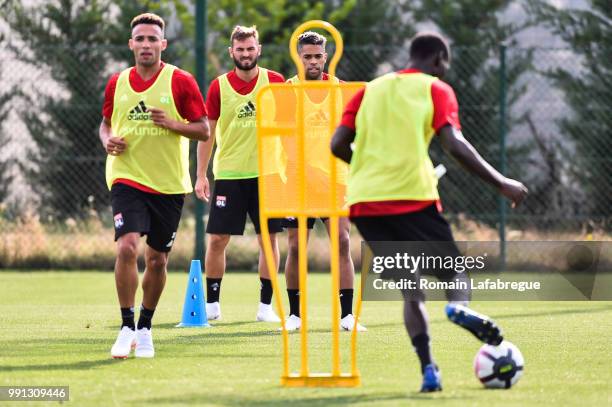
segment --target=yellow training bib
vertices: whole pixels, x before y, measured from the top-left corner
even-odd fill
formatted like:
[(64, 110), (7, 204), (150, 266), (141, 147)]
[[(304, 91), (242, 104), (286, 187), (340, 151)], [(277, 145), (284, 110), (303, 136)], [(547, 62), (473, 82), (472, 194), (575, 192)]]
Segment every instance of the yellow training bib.
[(432, 125), (434, 109), (431, 93), (431, 85), (437, 78), (421, 73), (413, 73), (405, 74), (391, 73), (378, 78), (367, 84), (365, 94), (356, 118), (356, 133), (348, 186), (348, 201), (349, 205), (361, 202), (369, 202), (395, 200), (438, 200), (437, 180), (428, 152), (429, 145), (434, 133)]
[(189, 170), (189, 140), (179, 134), (155, 125), (150, 118), (147, 108), (152, 107), (162, 109), (170, 119), (187, 122), (179, 114), (175, 105), (171, 85), (172, 77), (175, 67), (166, 63), (154, 84), (144, 92), (135, 92), (129, 83), (129, 75), (131, 68), (124, 70), (119, 76), (116, 87), (111, 125), (113, 135), (124, 139), (127, 144), (126, 150), (119, 156), (107, 155), (106, 168), (106, 181), (110, 190), (114, 180), (122, 178), (131, 180), (165, 194), (179, 194), (192, 192), (192, 188)]

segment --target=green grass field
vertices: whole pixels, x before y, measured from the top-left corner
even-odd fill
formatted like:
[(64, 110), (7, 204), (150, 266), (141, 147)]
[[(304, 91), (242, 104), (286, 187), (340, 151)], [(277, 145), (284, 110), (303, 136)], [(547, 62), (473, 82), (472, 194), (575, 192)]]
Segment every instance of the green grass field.
[[(364, 302), (362, 321), (370, 330), (359, 337), (358, 359), (363, 385), (353, 389), (286, 389), (279, 386), (281, 367), (281, 337), (276, 324), (254, 323), (259, 283), (255, 274), (229, 273), (224, 280), (222, 292), (223, 321), (208, 329), (174, 329), (180, 318), (188, 274), (172, 273), (154, 319), (155, 360), (111, 360), (109, 352), (118, 328), (119, 314), (112, 273), (42, 272), (0, 272), (0, 385), (69, 385), (71, 405), (103, 405), (152, 406), (196, 404), (225, 406), (236, 405), (271, 406), (336, 405), (511, 406), (579, 405), (584, 406), (612, 405), (612, 389), (609, 353), (612, 340), (612, 302), (474, 302), (475, 308), (494, 317), (503, 326), (507, 338), (522, 349), (526, 362), (525, 374), (517, 386), (509, 390), (484, 390), (473, 375), (472, 360), (480, 344), (468, 333), (446, 321), (441, 302), (429, 303), (434, 355), (443, 373), (444, 392), (435, 394), (417, 393), (420, 382), (418, 363), (401, 322), (401, 302)], [(330, 303), (329, 276), (324, 274), (310, 275), (311, 363), (313, 370), (328, 371), (330, 363)], [(292, 367), (297, 370), (299, 335), (294, 333), (291, 337), (293, 354)], [(350, 334), (342, 333), (343, 348), (348, 349)], [(343, 353), (344, 370), (348, 370), (348, 353)]]

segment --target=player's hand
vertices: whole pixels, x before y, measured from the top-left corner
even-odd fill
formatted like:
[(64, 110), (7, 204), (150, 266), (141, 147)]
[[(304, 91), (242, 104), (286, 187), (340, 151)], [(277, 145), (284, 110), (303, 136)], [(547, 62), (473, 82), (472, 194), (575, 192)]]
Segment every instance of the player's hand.
[(150, 107), (149, 106), (148, 111), (150, 113), (150, 117), (154, 124), (160, 127), (172, 130), (172, 120), (168, 118), (164, 110), (158, 108)]
[(196, 196), (200, 199), (206, 202), (209, 202), (210, 194), (210, 192), (209, 181), (207, 177), (198, 177), (196, 181), (195, 188), (194, 188)]
[(512, 201), (512, 208), (517, 206), (524, 200), (528, 193), (528, 189), (520, 182), (514, 179), (506, 178), (503, 183), (500, 189), (500, 193)]
[(107, 154), (117, 156), (121, 155), (125, 150), (127, 148), (127, 144), (123, 138), (111, 136), (106, 141), (104, 147)]

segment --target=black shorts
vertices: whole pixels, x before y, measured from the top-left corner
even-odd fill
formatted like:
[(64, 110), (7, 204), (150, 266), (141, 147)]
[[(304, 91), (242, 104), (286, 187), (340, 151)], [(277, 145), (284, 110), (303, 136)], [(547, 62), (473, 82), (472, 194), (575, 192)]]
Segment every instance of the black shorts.
[[(425, 255), (450, 256), (454, 257), (462, 255), (455, 243), (450, 226), (438, 211), (434, 203), (421, 211), (396, 215), (378, 216), (352, 217), (351, 221), (355, 224), (361, 235), (372, 249), (370, 242), (412, 241), (419, 242), (449, 242), (448, 244), (430, 245), (424, 245), (419, 251)], [(440, 269), (431, 271), (425, 274), (433, 275), (442, 281), (453, 281), (457, 279), (465, 281), (467, 275), (451, 270)], [(470, 290), (446, 290), (448, 300), (467, 301), (470, 297)], [(410, 299), (424, 300), (422, 293), (412, 290)]]
[(454, 241), (450, 226), (438, 211), (436, 205), (433, 204), (420, 211), (395, 215), (352, 217), (351, 222), (355, 224), (363, 238), (367, 241)]
[(184, 194), (177, 194), (173, 195), (148, 193), (118, 182), (111, 187), (111, 201), (115, 232), (115, 241), (124, 234), (137, 231), (142, 236), (147, 235), (147, 244), (152, 248), (161, 252), (169, 252), (173, 245), (180, 220), (184, 199)]
[[(258, 178), (251, 178), (247, 179), (225, 180), (216, 180), (214, 186), (206, 232), (210, 234), (220, 234), (243, 235), (246, 223), (246, 216), (248, 214), (254, 226), (256, 234), (260, 234), (258, 183)], [(278, 233), (282, 231), (281, 219), (268, 219), (268, 227), (270, 233)]]
[[(284, 228), (293, 229), (297, 229), (298, 227), (298, 219), (293, 217), (289, 217), (291, 218), (286, 218), (282, 219), (282, 225)], [(307, 219), (307, 228), (311, 230), (314, 228), (314, 225), (317, 219), (321, 219), (321, 222), (325, 222), (329, 220), (329, 218), (327, 217), (320, 217), (318, 218), (310, 217), (308, 218)]]

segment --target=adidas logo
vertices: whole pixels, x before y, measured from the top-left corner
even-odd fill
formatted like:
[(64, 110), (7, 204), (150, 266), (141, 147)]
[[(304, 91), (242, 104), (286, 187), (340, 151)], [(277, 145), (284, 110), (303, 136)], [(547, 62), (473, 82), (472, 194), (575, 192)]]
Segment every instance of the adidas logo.
[(237, 118), (242, 118), (251, 117), (255, 116), (256, 109), (254, 104), (250, 101), (243, 106), (237, 109), (237, 114), (238, 112)]
[(329, 126), (329, 118), (325, 112), (321, 110), (316, 110), (318, 111), (313, 112), (310, 114), (305, 118), (305, 122), (310, 126), (319, 127)]
[(141, 100), (134, 108), (129, 111), (128, 116), (128, 120), (149, 120), (149, 113), (147, 112), (147, 108), (144, 102), (144, 101)]

